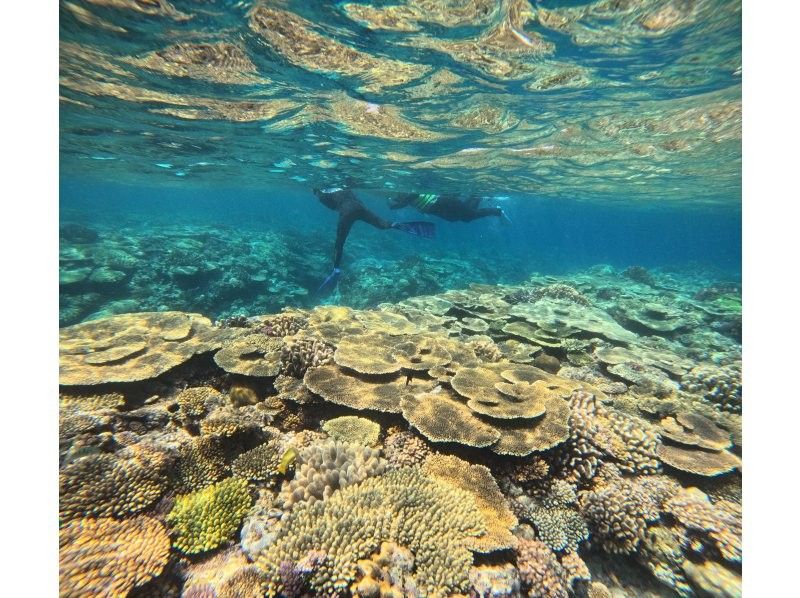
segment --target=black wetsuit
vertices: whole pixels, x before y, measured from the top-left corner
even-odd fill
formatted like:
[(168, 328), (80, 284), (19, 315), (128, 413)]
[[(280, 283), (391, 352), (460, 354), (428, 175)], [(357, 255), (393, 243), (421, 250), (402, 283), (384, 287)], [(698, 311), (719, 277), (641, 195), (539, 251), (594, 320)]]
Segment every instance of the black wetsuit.
[(462, 201), (455, 195), (415, 194), (403, 194), (392, 199), (390, 206), (391, 210), (409, 206), (413, 207), (422, 213), (434, 215), (449, 221), (456, 221), (469, 222), (483, 217), (492, 216), (503, 217), (503, 211), (497, 207), (489, 207), (483, 208), (479, 207), (481, 197), (473, 196), (466, 200)]
[(355, 195), (351, 189), (321, 190), (315, 188), (314, 193), (325, 206), (339, 213), (336, 237), (334, 248), (334, 268), (339, 268), (342, 257), (344, 245), (353, 223), (360, 220), (382, 230), (392, 228), (392, 223), (380, 217), (368, 209)]

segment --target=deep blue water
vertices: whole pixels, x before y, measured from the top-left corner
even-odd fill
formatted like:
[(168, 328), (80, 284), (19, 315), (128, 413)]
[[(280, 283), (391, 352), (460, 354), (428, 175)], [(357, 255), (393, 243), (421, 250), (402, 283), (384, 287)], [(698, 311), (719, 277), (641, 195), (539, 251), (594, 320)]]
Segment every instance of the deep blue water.
[[(344, 264), (368, 254), (393, 260), (407, 253), (479, 257), (491, 263), (501, 278), (505, 262), (512, 260), (522, 262), (531, 272), (558, 274), (605, 263), (620, 268), (636, 265), (652, 268), (680, 268), (695, 266), (716, 270), (733, 279), (741, 277), (741, 213), (738, 209), (629, 205), (616, 202), (604, 204), (511, 195), (500, 202), (513, 222), (508, 226), (491, 217), (468, 223), (454, 223), (420, 215), (409, 209), (393, 212), (387, 208), (387, 194), (357, 190), (357, 194), (373, 210), (390, 220), (429, 219), (437, 224), (437, 237), (432, 240), (417, 239), (395, 231), (377, 231), (362, 223), (356, 223), (346, 245)], [(309, 188), (272, 188), (257, 191), (251, 189), (149, 188), (62, 179), (60, 221), (146, 230), (166, 225), (228, 226), (251, 232), (255, 236), (265, 230), (320, 232), (320, 243), (333, 244), (337, 215), (320, 204)]]

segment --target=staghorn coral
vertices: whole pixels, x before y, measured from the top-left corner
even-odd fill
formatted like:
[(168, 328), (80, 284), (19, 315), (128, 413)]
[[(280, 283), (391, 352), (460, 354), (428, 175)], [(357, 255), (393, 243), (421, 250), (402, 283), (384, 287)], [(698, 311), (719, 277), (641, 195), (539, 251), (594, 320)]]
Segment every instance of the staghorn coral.
[(659, 520), (664, 503), (681, 488), (673, 479), (663, 476), (643, 476), (632, 478), (623, 478), (616, 467), (606, 463), (596, 477), (594, 487), (590, 490), (578, 492), (578, 509), (590, 526), (593, 536), (606, 551), (612, 553), (634, 553), (645, 534), (648, 524)]
[(107, 518), (74, 520), (59, 530), (59, 577), (60, 595), (81, 598), (125, 596), (135, 587), (140, 586), (161, 573), (169, 558), (169, 538), (162, 524), (156, 520), (145, 516), (139, 516), (121, 521)]
[(383, 474), (386, 469), (386, 462), (381, 456), (381, 450), (334, 440), (327, 440), (299, 450), (294, 480), (285, 482), (277, 501), (287, 509), (303, 502), (312, 503), (327, 498), (337, 490), (360, 482), (366, 478)]
[(232, 463), (232, 471), (234, 475), (246, 479), (257, 481), (269, 480), (278, 475), (278, 471), (284, 451), (282, 449), (282, 441), (278, 438), (273, 438), (264, 443), (239, 455)]
[(701, 395), (704, 399), (716, 405), (721, 409), (733, 413), (742, 413), (742, 395), (741, 362), (736, 362), (723, 366), (714, 366), (707, 364), (701, 364), (693, 368), (681, 378), (681, 388), (688, 392)]
[(468, 493), (430, 479), (417, 468), (404, 468), (367, 480), (334, 493), (327, 500), (298, 505), (284, 518), (278, 538), (258, 559), (257, 564), (270, 578), (267, 595), (276, 596), (284, 586), (278, 574), (281, 564), (297, 562), (313, 549), (325, 554), (324, 564), (310, 573), (309, 582), (311, 590), (318, 593), (344, 592), (355, 580), (358, 561), (377, 552), (382, 542), (398, 542), (415, 555), (417, 581), (423, 594), (438, 595), (466, 590), (472, 557), (469, 547), (469, 540), (485, 532), (480, 511)]
[(430, 449), (421, 438), (408, 431), (399, 431), (388, 434), (384, 442), (383, 452), (387, 462), (387, 467), (393, 469), (421, 464), (431, 453)]
[(321, 428), (334, 440), (367, 446), (373, 446), (377, 445), (380, 434), (380, 425), (368, 419), (354, 416), (343, 416), (326, 421)]
[(642, 419), (619, 412), (601, 405), (595, 396), (584, 391), (575, 391), (570, 399), (569, 440), (559, 448), (559, 458), (562, 474), (566, 479), (584, 483), (592, 479), (601, 463), (605, 461), (613, 461), (621, 470), (632, 473), (652, 474), (658, 472), (660, 468), (658, 453), (660, 440), (655, 428)]
[(302, 379), (306, 372), (310, 368), (328, 364), (333, 362), (333, 356), (335, 349), (330, 343), (318, 338), (303, 338), (287, 341), (281, 349), (281, 374)]
[(530, 596), (535, 596), (543, 598), (568, 598), (569, 592), (566, 572), (557, 559), (554, 553), (543, 543), (537, 540), (520, 539), (515, 550), (517, 557), (517, 566), (523, 583)]
[(233, 536), (252, 503), (247, 482), (240, 478), (228, 478), (192, 494), (178, 496), (173, 508), (167, 516), (167, 520), (176, 535), (173, 543), (176, 549), (186, 554), (194, 554), (214, 549)]
[(135, 444), (116, 455), (104, 453), (91, 454), (79, 458), (62, 469), (59, 476), (60, 518), (64, 521), (86, 516), (103, 517), (115, 516), (122, 517), (142, 511), (154, 503), (166, 489), (167, 483), (166, 471), (169, 463), (165, 454)]
[(580, 514), (571, 506), (576, 500), (575, 486), (561, 480), (554, 480), (540, 485), (531, 495), (521, 495), (514, 500), (514, 508), (518, 516), (533, 523), (537, 532), (537, 537), (554, 552), (565, 551), (576, 551), (580, 543), (589, 538), (589, 531), (586, 523)]

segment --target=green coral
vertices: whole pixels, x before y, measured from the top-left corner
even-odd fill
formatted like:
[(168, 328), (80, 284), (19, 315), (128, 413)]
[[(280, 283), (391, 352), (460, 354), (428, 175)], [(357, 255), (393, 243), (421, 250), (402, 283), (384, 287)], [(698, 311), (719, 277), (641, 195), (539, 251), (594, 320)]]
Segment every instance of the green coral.
[(167, 521), (171, 526), (176, 536), (172, 546), (185, 554), (195, 554), (216, 548), (235, 534), (244, 516), (250, 508), (252, 503), (247, 481), (233, 476), (200, 491), (178, 497), (174, 507), (167, 517)]

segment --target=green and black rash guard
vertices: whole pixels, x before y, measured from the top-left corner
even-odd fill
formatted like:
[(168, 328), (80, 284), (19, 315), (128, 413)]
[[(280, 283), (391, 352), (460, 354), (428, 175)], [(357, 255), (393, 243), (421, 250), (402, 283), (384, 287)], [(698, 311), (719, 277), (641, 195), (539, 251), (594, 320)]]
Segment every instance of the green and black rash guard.
[(436, 194), (417, 194), (415, 198), (409, 204), (419, 211), (425, 213), (432, 209), (439, 199), (441, 197)]

